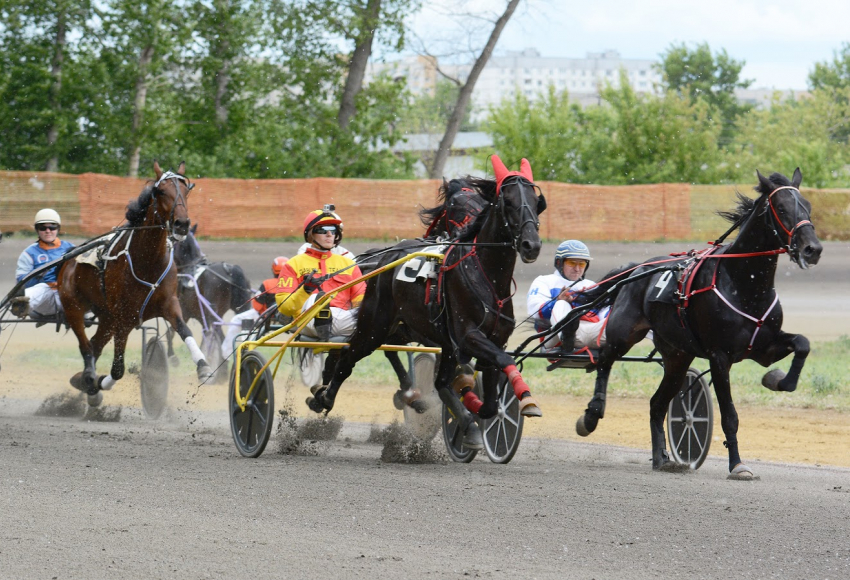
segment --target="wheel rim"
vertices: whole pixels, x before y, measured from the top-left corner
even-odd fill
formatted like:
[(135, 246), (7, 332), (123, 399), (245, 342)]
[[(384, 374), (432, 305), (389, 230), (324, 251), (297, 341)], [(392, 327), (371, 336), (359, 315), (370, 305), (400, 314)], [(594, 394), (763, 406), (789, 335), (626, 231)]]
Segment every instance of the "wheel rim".
[[(504, 464), (510, 462), (517, 450), (521, 439), (524, 419), (520, 413), (519, 401), (512, 388), (507, 388), (507, 379), (504, 374), (500, 374), (497, 398), (497, 414), (492, 418), (482, 421), (482, 426), (484, 437), (485, 451), (492, 462)], [(482, 379), (480, 374), (476, 380), (477, 390), (481, 391), (483, 385), (479, 384)]]
[(473, 460), (478, 451), (465, 448), (462, 443), (463, 437), (463, 433), (461, 429), (461, 421), (457, 420), (452, 416), (447, 407), (443, 404), (442, 409), (442, 428), (443, 436), (447, 451), (452, 460), (463, 463), (467, 463)]
[(164, 348), (161, 342), (156, 338), (151, 338), (144, 347), (142, 365), (140, 372), (140, 391), (143, 410), (148, 418), (155, 420), (161, 416), (167, 406), (168, 382), (168, 365)]
[[(235, 400), (235, 371), (231, 374), (230, 389), (230, 415), (232, 435), (238, 449), (244, 457), (257, 457), (263, 452), (270, 436), (273, 420), (274, 405), (273, 398), (273, 385), (270, 373), (267, 368), (259, 378), (256, 386), (243, 411)], [(257, 352), (249, 352), (243, 356), (240, 374), (239, 396), (244, 397), (265, 362)]]
[(689, 369), (683, 387), (670, 403), (667, 419), (668, 437), (673, 458), (679, 463), (688, 465), (695, 470), (703, 463), (709, 451), (713, 428), (713, 405), (708, 385), (702, 376), (695, 369)]

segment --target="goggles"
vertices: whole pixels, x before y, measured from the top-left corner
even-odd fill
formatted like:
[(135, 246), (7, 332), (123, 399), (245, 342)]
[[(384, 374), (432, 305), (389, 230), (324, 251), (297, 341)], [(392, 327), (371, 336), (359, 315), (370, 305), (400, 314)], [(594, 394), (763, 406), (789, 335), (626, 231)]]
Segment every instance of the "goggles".
[(338, 230), (337, 226), (333, 225), (327, 226), (318, 226), (312, 229), (312, 234), (337, 234)]
[(574, 268), (580, 267), (585, 268), (587, 267), (587, 261), (578, 259), (564, 259), (564, 265), (569, 267)]
[(39, 231), (55, 231), (59, 229), (59, 226), (55, 224), (39, 224), (35, 227)]

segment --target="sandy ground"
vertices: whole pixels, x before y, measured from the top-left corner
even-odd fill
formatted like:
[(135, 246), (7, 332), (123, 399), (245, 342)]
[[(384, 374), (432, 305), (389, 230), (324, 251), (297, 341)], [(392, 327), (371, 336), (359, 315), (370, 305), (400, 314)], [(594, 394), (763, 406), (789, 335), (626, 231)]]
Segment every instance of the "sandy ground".
[[(727, 482), (722, 433), (716, 424), (710, 458), (696, 474), (656, 474), (649, 469), (648, 401), (612, 397), (603, 423), (589, 440), (579, 440), (572, 427), (587, 400), (555, 394), (540, 395), (545, 417), (527, 422), (522, 446), (510, 466), (495, 466), (482, 457), (465, 467), (439, 458), (430, 465), (406, 465), (381, 463), (381, 445), (366, 442), (372, 424), (383, 425), (401, 417), (390, 405), (391, 387), (347, 387), (333, 414), (346, 418), (339, 441), (319, 445), (316, 456), (278, 455), (276, 435), (259, 461), (240, 459), (229, 435), (224, 384), (197, 388), (191, 378), (173, 373), (167, 414), (161, 421), (149, 422), (139, 412), (138, 378), (131, 375), (106, 396), (107, 410), (121, 409), (118, 422), (36, 416), (36, 409), (51, 396), (71, 394), (64, 365), (51, 363), (51, 353), (74, 343), (72, 335), (21, 326), (0, 336), (0, 499), (3, 517), (0, 529), (0, 578), (228, 578), (245, 575), (260, 578), (325, 578), (329, 571), (342, 578), (511, 578), (654, 578), (673, 575), (683, 578), (850, 578), (850, 550), (846, 541), (846, 522), (850, 514), (850, 416), (818, 410), (739, 408), (741, 452), (762, 480), (753, 482)], [(850, 247), (827, 243), (822, 266), (804, 273), (782, 264), (777, 284), (786, 312), (786, 328), (825, 341), (847, 333), (849, 315)], [(241, 264), (255, 283), (265, 278), (270, 257), (293, 252), (296, 244), (204, 242), (209, 257)], [(592, 274), (626, 261), (683, 249), (681, 245), (598, 244)], [(305, 389), (285, 367), (276, 381), (278, 408), (289, 403), (299, 416), (306, 416)], [(13, 238), (0, 244), (0, 280), (9, 280), (23, 242)], [(523, 310), (526, 285), (536, 275), (551, 269), (548, 261), (518, 270), (517, 308)]]

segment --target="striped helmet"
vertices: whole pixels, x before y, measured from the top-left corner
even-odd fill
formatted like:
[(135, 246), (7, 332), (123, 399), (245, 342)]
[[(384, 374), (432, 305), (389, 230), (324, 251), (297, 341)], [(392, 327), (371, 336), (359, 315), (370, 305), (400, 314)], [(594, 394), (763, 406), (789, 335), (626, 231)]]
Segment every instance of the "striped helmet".
[(586, 260), (589, 264), (592, 259), (589, 249), (583, 242), (576, 240), (567, 240), (558, 245), (557, 250), (556, 249), (554, 264), (557, 270), (561, 271), (561, 267), (564, 259), (577, 259)]

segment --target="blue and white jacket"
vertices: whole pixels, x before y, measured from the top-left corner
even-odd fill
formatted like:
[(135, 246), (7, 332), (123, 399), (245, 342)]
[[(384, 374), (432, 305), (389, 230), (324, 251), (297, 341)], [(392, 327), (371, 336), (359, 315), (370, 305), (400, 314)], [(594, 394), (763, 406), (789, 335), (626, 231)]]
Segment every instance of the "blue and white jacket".
[[(37, 268), (51, 261), (58, 259), (74, 247), (74, 245), (66, 241), (61, 241), (57, 239), (54, 247), (48, 247), (39, 241), (32, 244), (25, 249), (18, 258), (16, 272), (16, 281), (20, 281), (25, 276)], [(50, 269), (39, 277), (33, 278), (26, 283), (25, 287), (29, 288), (41, 282), (50, 283), (55, 283), (57, 279), (57, 268), (55, 267)]]
[[(585, 279), (574, 282), (567, 279), (555, 269), (552, 274), (538, 276), (531, 284), (527, 297), (527, 308), (529, 317), (533, 318), (536, 331), (541, 331), (549, 328), (552, 324), (551, 319), (552, 311), (558, 296), (565, 287), (577, 293), (582, 290), (595, 286), (595, 282)], [(603, 313), (598, 313), (602, 319), (607, 315), (607, 307)]]

